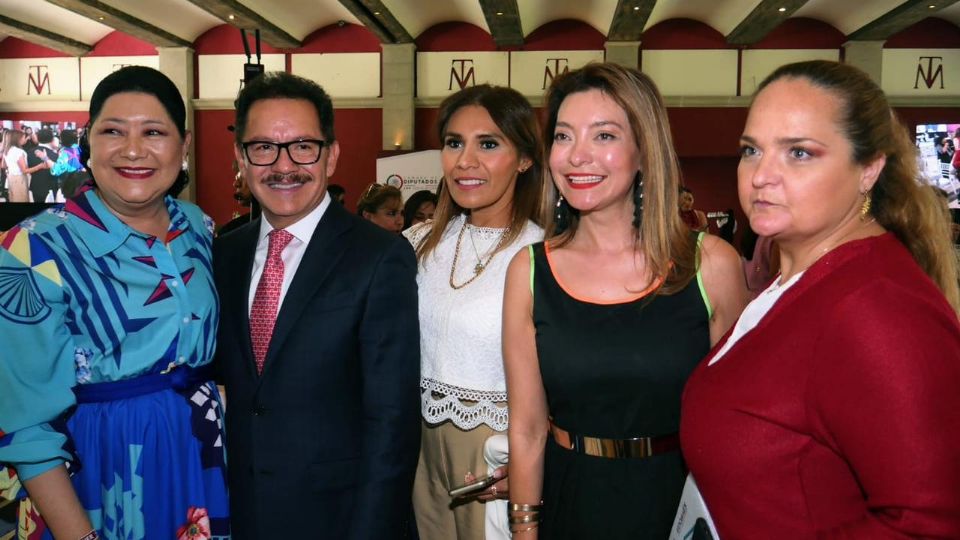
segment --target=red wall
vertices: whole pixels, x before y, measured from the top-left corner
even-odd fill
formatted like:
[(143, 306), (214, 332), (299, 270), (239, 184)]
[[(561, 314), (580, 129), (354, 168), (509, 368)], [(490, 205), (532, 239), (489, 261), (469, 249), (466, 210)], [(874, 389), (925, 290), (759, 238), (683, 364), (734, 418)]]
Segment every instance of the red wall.
[[(235, 118), (233, 110), (197, 110), (194, 134), (197, 153), (195, 179), (197, 190), (197, 203), (220, 225), (230, 219), (234, 212), (246, 212), (232, 198), (233, 190), (232, 186), (233, 134), (226, 128), (234, 123)], [(341, 148), (338, 166), (330, 181), (345, 186), (347, 208), (354, 209), (358, 198), (363, 189), (376, 178), (376, 160), (380, 149), (382, 129), (382, 115), (380, 109), (340, 109), (335, 111), (335, 132)]]
[(40, 58), (63, 57), (69, 57), (70, 55), (43, 46), (37, 45), (27, 42), (15, 37), (8, 37), (0, 41), (0, 58), (8, 59), (19, 58)]

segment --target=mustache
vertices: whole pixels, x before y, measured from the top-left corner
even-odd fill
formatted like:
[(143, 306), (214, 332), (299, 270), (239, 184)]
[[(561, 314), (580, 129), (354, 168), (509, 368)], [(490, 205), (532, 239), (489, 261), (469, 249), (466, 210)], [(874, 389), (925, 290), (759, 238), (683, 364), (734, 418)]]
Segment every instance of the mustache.
[(262, 180), (262, 183), (269, 184), (298, 183), (305, 184), (314, 180), (310, 175), (299, 172), (292, 172), (290, 173), (273, 173), (269, 175)]

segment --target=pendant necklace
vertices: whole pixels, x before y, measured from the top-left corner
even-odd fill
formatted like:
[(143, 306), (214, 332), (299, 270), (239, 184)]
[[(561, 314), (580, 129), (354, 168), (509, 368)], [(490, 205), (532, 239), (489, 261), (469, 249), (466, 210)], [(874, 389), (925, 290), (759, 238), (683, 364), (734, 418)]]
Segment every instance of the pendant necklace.
[(472, 229), (469, 231), (471, 243), (473, 247), (477, 261), (474, 267), (474, 274), (468, 280), (461, 284), (456, 284), (455, 281), (456, 268), (460, 257), (462, 242), (465, 232), (467, 232), (468, 224), (465, 217), (464, 223), (460, 231), (457, 239), (453, 261), (451, 265), (449, 280), (449, 284), (453, 289), (457, 290), (462, 288), (476, 280), (489, 264), (492, 259), (498, 252), (509, 233), (509, 227), (503, 230), (498, 241), (485, 262), (481, 258), (474, 241)]

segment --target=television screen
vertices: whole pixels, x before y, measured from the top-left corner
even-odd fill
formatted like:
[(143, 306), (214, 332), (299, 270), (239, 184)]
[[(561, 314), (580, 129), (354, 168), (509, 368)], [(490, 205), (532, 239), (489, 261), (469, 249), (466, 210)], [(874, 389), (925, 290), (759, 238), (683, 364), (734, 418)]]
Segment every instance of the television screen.
[(921, 174), (921, 181), (939, 188), (946, 192), (950, 203), (950, 207), (960, 209), (960, 180), (958, 180), (957, 169), (951, 165), (955, 152), (960, 148), (960, 123), (942, 123), (938, 124), (922, 124), (916, 126), (915, 139), (918, 148)]

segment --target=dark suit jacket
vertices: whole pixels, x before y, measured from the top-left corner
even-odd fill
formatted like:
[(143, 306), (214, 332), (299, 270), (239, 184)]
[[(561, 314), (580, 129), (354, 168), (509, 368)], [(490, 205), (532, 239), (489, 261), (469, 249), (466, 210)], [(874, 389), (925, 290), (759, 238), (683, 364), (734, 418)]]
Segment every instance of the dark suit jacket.
[(331, 204), (318, 224), (280, 309), (262, 376), (257, 375), (249, 336), (248, 297), (259, 219), (215, 241), (215, 274), (222, 305), (217, 360), (227, 397), (226, 426), (233, 539), (326, 538), (400, 539), (408, 529), (412, 485), (419, 452), (419, 331), (414, 253), (409, 243), (349, 213), (339, 205)]

